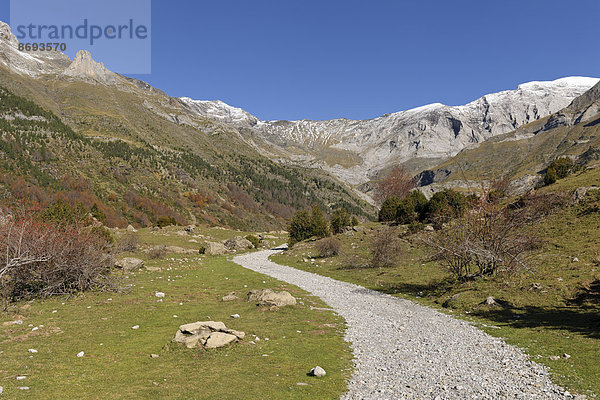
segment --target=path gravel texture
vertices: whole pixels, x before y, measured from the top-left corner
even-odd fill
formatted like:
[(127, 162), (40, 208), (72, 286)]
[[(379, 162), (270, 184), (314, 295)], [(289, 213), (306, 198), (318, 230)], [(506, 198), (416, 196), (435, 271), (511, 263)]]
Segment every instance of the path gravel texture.
[(347, 321), (346, 339), (351, 345), (354, 355), (355, 370), (343, 399), (571, 399), (576, 397), (551, 382), (546, 368), (529, 360), (523, 352), (497, 338), (492, 337), (468, 323), (412, 302), (367, 289), (363, 287), (281, 265), (271, 262), (267, 257), (281, 250), (266, 250), (234, 257), (234, 261), (244, 267), (297, 286), (319, 297)]

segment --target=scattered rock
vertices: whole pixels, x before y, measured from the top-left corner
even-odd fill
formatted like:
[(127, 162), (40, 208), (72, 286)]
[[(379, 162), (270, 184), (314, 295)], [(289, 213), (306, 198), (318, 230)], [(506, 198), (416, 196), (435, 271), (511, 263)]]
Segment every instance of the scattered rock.
[(427, 225), (424, 227), (424, 231), (433, 232), (435, 230), (433, 226), (429, 225)]
[(223, 243), (215, 242), (210, 242), (210, 241), (205, 243), (204, 250), (204, 254), (209, 255), (222, 255), (227, 253), (227, 249)]
[(506, 301), (494, 298), (495, 297), (489, 296), (481, 303), (479, 304), (484, 305), (486, 305), (492, 307), (496, 306), (499, 307), (510, 307), (510, 303)]
[(163, 298), (165, 297), (165, 293), (163, 292), (155, 292), (155, 297), (159, 298)]
[(285, 306), (292, 305), (296, 305), (296, 300), (288, 291), (275, 292), (270, 289), (264, 289), (260, 290), (251, 290), (248, 294), (248, 302), (255, 302), (259, 305), (280, 307)]
[(579, 259), (576, 257), (575, 256), (572, 260), (572, 262), (579, 262)]
[(581, 203), (587, 196), (590, 191), (596, 190), (600, 190), (600, 187), (597, 187), (594, 186), (590, 187), (580, 187), (576, 189), (572, 196), (571, 200), (571, 204), (574, 205)]
[(26, 378), (26, 376), (18, 376), (17, 375), (16, 380), (25, 380)]
[(81, 352), (77, 353), (76, 357), (77, 356), (79, 358), (83, 357), (85, 354), (82, 350)]
[(295, 385), (302, 386), (308, 386), (308, 383), (300, 382), (299, 382)]
[(28, 390), (31, 388), (27, 387), (18, 387), (18, 390)]
[(563, 357), (564, 359), (568, 359), (572, 357), (568, 354), (566, 352), (565, 354), (564, 352)]
[(222, 296), (222, 301), (225, 302), (236, 301), (240, 299), (239, 297), (235, 295), (235, 292), (232, 292), (227, 295), (223, 297)]
[(312, 376), (318, 377), (322, 377), (326, 375), (326, 371), (322, 368), (319, 366), (317, 366), (310, 370), (309, 375)]
[(189, 225), (184, 228), (184, 230), (189, 233), (190, 233), (194, 232), (195, 228), (195, 226), (193, 225)]
[(1, 386), (0, 386), (0, 393), (1, 395), (3, 391), (3, 387)]
[(130, 329), (137, 330), (139, 329), (139, 325), (136, 325), (134, 326)]
[(230, 316), (230, 317), (235, 319), (240, 318), (240, 315), (238, 314), (233, 314), (231, 315)]
[(214, 332), (207, 338), (205, 344), (204, 342), (204, 347), (208, 349), (217, 348), (225, 346), (239, 339), (234, 335), (222, 332)]
[(246, 333), (227, 328), (223, 322), (207, 321), (201, 321), (193, 323), (187, 324), (180, 326), (173, 340), (175, 342), (184, 344), (187, 348), (194, 348), (200, 346), (209, 349), (221, 347), (225, 346), (233, 342), (244, 338)]
[(38, 350), (34, 349), (28, 349), (28, 352), (31, 353), (38, 353)]
[(532, 283), (528, 289), (529, 290), (542, 290), (543, 288), (543, 286), (539, 283)]
[(154, 359), (159, 358), (159, 355), (157, 354), (150, 354), (150, 357)]
[(115, 266), (124, 270), (125, 271), (131, 271), (139, 269), (144, 267), (144, 261), (140, 259), (131, 257), (125, 257), (115, 263)]
[(132, 225), (128, 225), (126, 229), (129, 232), (137, 232), (137, 231)]
[(254, 247), (252, 243), (248, 240), (240, 236), (236, 236), (236, 237), (229, 239), (224, 242), (224, 245), (227, 249), (232, 250), (238, 251), (242, 250), (251, 249)]

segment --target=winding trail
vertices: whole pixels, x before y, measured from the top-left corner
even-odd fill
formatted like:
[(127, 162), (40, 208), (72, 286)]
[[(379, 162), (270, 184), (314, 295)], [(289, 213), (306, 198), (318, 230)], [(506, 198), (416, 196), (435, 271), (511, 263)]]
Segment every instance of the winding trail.
[(345, 338), (351, 345), (354, 355), (355, 370), (348, 387), (348, 392), (341, 398), (350, 399), (573, 399), (572, 395), (552, 383), (546, 368), (529, 360), (520, 350), (486, 334), (468, 323), (412, 302), (367, 289), (363, 287), (281, 265), (271, 262), (267, 257), (280, 251), (276, 249), (262, 251), (236, 256), (233, 261), (246, 268), (295, 285), (319, 297), (348, 322)]

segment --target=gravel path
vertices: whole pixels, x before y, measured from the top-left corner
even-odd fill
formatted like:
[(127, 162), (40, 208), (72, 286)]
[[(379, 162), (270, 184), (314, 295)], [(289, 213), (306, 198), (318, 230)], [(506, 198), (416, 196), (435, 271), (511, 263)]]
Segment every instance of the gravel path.
[(354, 353), (355, 371), (349, 383), (349, 391), (344, 395), (344, 399), (568, 399), (575, 398), (556, 385), (552, 384), (544, 367), (531, 361), (519, 350), (487, 334), (465, 322), (409, 301), (366, 289), (362, 287), (274, 263), (267, 259), (278, 250), (266, 250), (234, 257), (234, 261), (244, 267), (300, 287), (319, 297), (345, 319), (348, 325), (345, 338), (351, 345)]

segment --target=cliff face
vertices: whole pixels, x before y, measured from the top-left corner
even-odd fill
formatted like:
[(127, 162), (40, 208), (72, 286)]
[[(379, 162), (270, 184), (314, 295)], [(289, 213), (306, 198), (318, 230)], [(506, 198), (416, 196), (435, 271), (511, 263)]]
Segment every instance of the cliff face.
[[(491, 137), (506, 133), (563, 109), (598, 82), (596, 78), (570, 77), (548, 82), (531, 82), (520, 85), (517, 89), (487, 95), (464, 106), (448, 106), (437, 103), (405, 111), (385, 115), (376, 119), (359, 121), (343, 119), (324, 121), (262, 121), (240, 109), (228, 106), (221, 102), (194, 101), (188, 98), (184, 99), (187, 105), (201, 115), (234, 125), (254, 138), (263, 139), (278, 156), (306, 165), (322, 167), (350, 184), (359, 185), (369, 181), (385, 168), (400, 163), (413, 163), (415, 169), (455, 155), (463, 149), (475, 146)], [(332, 152), (345, 155), (355, 161), (345, 165), (329, 158)]]

